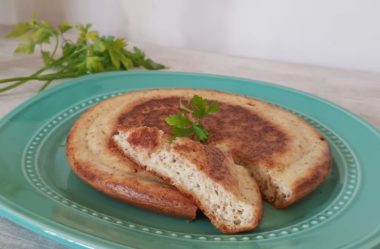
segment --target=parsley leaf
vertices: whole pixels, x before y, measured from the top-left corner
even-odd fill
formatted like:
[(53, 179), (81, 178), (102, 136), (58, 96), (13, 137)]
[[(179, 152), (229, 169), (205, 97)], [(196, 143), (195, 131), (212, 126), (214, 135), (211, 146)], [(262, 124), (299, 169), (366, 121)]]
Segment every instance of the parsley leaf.
[(207, 100), (206, 100), (201, 97), (197, 95), (194, 95), (190, 102), (192, 106), (194, 111), (193, 110), (193, 115), (199, 119), (202, 119), (207, 113), (207, 109), (206, 111), (207, 105)]
[(170, 134), (172, 135), (169, 140), (172, 141), (177, 137), (189, 137), (201, 142), (205, 142), (208, 138), (208, 132), (201, 122), (201, 119), (208, 115), (216, 112), (219, 110), (219, 106), (218, 102), (214, 101), (210, 102), (200, 96), (194, 95), (190, 101), (188, 105), (184, 105), (181, 100), (179, 110), (176, 115), (170, 115), (165, 118), (166, 123), (171, 126)]
[(196, 137), (195, 135), (196, 140), (203, 141), (207, 140), (208, 136), (208, 132), (207, 131), (203, 126), (199, 125), (195, 126), (193, 128), (196, 135)]
[(61, 24), (59, 24), (58, 28), (59, 30), (62, 34), (66, 32), (71, 29), (72, 29), (72, 26), (67, 22), (66, 21), (62, 22)]
[(215, 101), (211, 102), (211, 103), (208, 108), (208, 113), (214, 113), (218, 111), (219, 110), (219, 106), (217, 102)]
[(183, 112), (179, 112), (175, 115), (169, 115), (169, 116), (165, 118), (166, 123), (172, 126), (174, 126), (178, 128), (184, 128), (188, 127), (192, 125), (192, 123), (188, 118)]

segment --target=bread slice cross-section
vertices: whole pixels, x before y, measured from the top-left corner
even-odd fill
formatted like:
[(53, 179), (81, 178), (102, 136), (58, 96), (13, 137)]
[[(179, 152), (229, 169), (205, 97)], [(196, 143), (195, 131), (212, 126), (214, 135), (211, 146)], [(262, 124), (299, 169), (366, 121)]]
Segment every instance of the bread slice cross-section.
[(257, 226), (262, 215), (262, 201), (258, 187), (246, 168), (234, 164), (232, 157), (216, 147), (199, 143), (188, 138), (178, 138), (173, 141), (168, 140), (169, 136), (157, 128), (143, 127), (135, 127), (131, 128), (120, 128), (113, 136), (113, 141), (125, 155), (147, 170), (155, 174), (174, 186), (184, 194), (192, 198), (197, 205), (210, 220), (218, 230), (224, 233), (236, 233), (251, 230)]

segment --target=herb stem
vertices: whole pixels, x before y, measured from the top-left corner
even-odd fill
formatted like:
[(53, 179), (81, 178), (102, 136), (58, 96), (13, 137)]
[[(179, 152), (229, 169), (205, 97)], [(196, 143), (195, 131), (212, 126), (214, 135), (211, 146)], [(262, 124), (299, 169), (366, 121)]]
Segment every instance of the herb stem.
[(57, 51), (59, 44), (59, 36), (57, 35), (55, 35), (56, 40), (54, 49), (51, 55), (51, 58), (55, 59), (54, 58), (54, 57)]
[(39, 89), (39, 92), (43, 91), (43, 90), (49, 86), (53, 80), (54, 79), (49, 79), (51, 80), (47, 80), (43, 86)]
[[(78, 53), (74, 53), (67, 56), (63, 56), (49, 64), (37, 71), (31, 75), (30, 76), (14, 77), (0, 80), (0, 84), (8, 83), (16, 81), (33, 80), (41, 80), (37, 77), (34, 77), (39, 75), (46, 70), (52, 68), (57, 65), (58, 65), (64, 61), (77, 54)], [(12, 84), (17, 86), (23, 84), (19, 82), (14, 84)], [(55, 74), (51, 74), (51, 75), (55, 75), (59, 73), (53, 73)], [(4, 88), (1, 88), (0, 89), (0, 93), (2, 89), (3, 90)], [(14, 87), (10, 87), (9, 89), (11, 89)], [(48, 76), (50, 75), (46, 75), (44, 76)], [(6, 88), (8, 89), (7, 87), (4, 87)]]
[[(34, 74), (34, 77), (33, 75), (26, 77), (19, 77), (21, 80), (8, 86), (1, 88), (0, 89), (0, 93), (7, 91), (25, 83), (29, 81), (30, 80), (47, 81), (51, 81), (59, 79), (73, 78), (74, 77), (80, 76), (80, 73), (68, 73), (64, 74), (60, 73), (53, 73), (51, 74), (43, 75), (39, 76)], [(51, 83), (48, 83), (48, 85), (44, 87), (43, 85), (43, 89), (44, 89)]]
[(2, 79), (0, 80), (0, 84), (5, 83), (7, 83), (15, 81), (22, 81), (26, 79), (30, 79), (28, 78), (36, 76), (40, 74), (49, 68), (49, 66), (45, 66), (29, 76), (18, 77), (14, 77), (6, 79)]
[(24, 76), (20, 77), (15, 77), (11, 78), (3, 79), (0, 80), (0, 84), (13, 82), (16, 81), (21, 81), (25, 79), (27, 79), (31, 76)]
[(192, 114), (193, 112), (194, 111), (188, 108), (184, 105), (183, 105), (181, 101), (180, 102), (180, 109)]
[(67, 73), (57, 72), (59, 73), (54, 73), (42, 75), (34, 75), (34, 74), (30, 76), (18, 77), (8, 79), (6, 79), (10, 81), (6, 82), (0, 82), (3, 83), (9, 83), (13, 81), (20, 81), (14, 84), (20, 84), (21, 81), (28, 80), (33, 80), (44, 81), (50, 79), (58, 79), (62, 77), (65, 78), (77, 76), (80, 74), (78, 73)]
[[(37, 71), (31, 75), (26, 77), (16, 77), (3, 80), (0, 80), (0, 84), (3, 83), (8, 83), (14, 81), (19, 81), (15, 83), (2, 88), (0, 88), (0, 93), (3, 92), (7, 91), (25, 83), (29, 81), (30, 79), (31, 78), (37, 76), (49, 68), (46, 66)], [(12, 80), (9, 80), (10, 79)], [(6, 80), (8, 81), (5, 81)]]
[(16, 87), (25, 83), (29, 81), (29, 77), (24, 77), (24, 79), (10, 85), (2, 88), (0, 88), (0, 93), (3, 92), (7, 91)]
[(42, 81), (51, 80), (61, 79), (77, 77), (77, 76), (82, 75), (79, 73), (52, 73), (54, 74), (43, 75), (39, 77), (33, 78), (36, 80)]

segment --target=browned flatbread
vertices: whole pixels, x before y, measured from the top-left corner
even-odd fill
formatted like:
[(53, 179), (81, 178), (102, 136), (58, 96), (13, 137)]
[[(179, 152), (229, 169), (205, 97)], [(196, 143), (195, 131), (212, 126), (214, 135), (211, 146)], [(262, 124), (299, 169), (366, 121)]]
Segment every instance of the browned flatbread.
[(191, 200), (183, 196), (174, 188), (164, 183), (156, 177), (139, 169), (110, 146), (110, 137), (118, 126), (131, 127), (143, 126), (156, 127), (167, 133), (170, 127), (163, 121), (165, 117), (177, 111), (180, 98), (184, 100), (189, 99), (195, 94), (220, 102), (220, 112), (205, 118), (204, 125), (209, 131), (210, 136), (207, 142), (233, 154), (234, 162), (248, 168), (258, 183), (264, 198), (278, 208), (286, 207), (314, 190), (327, 176), (331, 167), (331, 159), (328, 145), (319, 132), (302, 119), (286, 111), (261, 101), (236, 95), (213, 91), (185, 89), (153, 89), (148, 90), (132, 92), (104, 101), (91, 109), (80, 118), (71, 130), (67, 145), (68, 159), (74, 170), (81, 178), (99, 190), (127, 202), (153, 210), (169, 214), (191, 217), (195, 217), (196, 207)]

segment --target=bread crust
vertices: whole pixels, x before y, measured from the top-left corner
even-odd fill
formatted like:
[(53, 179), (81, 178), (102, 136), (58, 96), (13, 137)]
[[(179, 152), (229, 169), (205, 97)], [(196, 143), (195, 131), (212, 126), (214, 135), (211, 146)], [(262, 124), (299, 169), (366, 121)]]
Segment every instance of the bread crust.
[[(84, 113), (76, 122), (71, 129), (67, 138), (66, 149), (66, 153), (69, 164), (75, 173), (88, 184), (99, 191), (114, 198), (127, 203), (153, 211), (169, 215), (183, 217), (189, 219), (194, 219), (198, 208), (190, 198), (186, 197), (173, 187), (164, 183), (157, 177), (147, 172), (143, 171), (134, 163), (115, 150), (109, 142), (114, 129), (114, 126), (108, 130), (99, 129), (99, 133), (93, 134), (98, 136), (104, 132), (107, 133), (101, 138), (101, 144), (99, 149), (99, 153), (93, 152), (89, 147), (88, 141), (84, 141), (88, 135), (88, 128), (94, 120), (94, 114), (98, 113), (102, 114), (101, 105), (113, 107), (114, 98), (103, 102), (99, 105), (93, 107)], [(105, 159), (106, 157), (111, 158), (102, 163), (96, 162), (100, 158)], [(117, 112), (110, 116), (111, 121), (117, 117)], [(111, 111), (105, 107), (105, 112)]]
[[(130, 103), (118, 120), (118, 125), (126, 127), (143, 126), (156, 127), (168, 133), (170, 128), (164, 121), (164, 117), (177, 111), (180, 98), (183, 103), (195, 94), (200, 95), (210, 100), (217, 100), (220, 104), (220, 111), (205, 118), (203, 124), (209, 131), (208, 143), (222, 148), (232, 154), (235, 163), (247, 167), (258, 181), (258, 169), (267, 171), (273, 184), (277, 178), (281, 180), (281, 185), (285, 185), (290, 193), (286, 195), (281, 191), (277, 190), (278, 186), (272, 184), (274, 196), (264, 196), (264, 198), (278, 208), (283, 208), (292, 204), (311, 192), (323, 182), (331, 170), (331, 157), (327, 143), (316, 129), (301, 118), (285, 110), (262, 101), (238, 95), (210, 90), (176, 89), (152, 89), (144, 91), (138, 99)], [(262, 190), (265, 186), (259, 182), (260, 187)]]
[[(123, 141), (129, 144), (130, 150), (123, 148), (122, 141), (117, 145), (129, 158), (142, 168), (159, 177), (169, 184), (175, 186), (186, 196), (192, 199), (203, 212), (220, 231), (227, 234), (249, 231), (255, 228), (260, 222), (263, 212), (262, 198), (256, 183), (249, 175), (249, 171), (242, 167), (234, 164), (233, 160), (227, 152), (223, 152), (219, 149), (211, 145), (205, 145), (188, 138), (179, 138), (169, 143), (169, 135), (160, 133), (157, 128), (147, 127), (136, 127), (132, 128), (120, 128), (114, 136), (119, 136), (121, 132), (123, 137), (128, 137)], [(248, 225), (227, 225), (217, 217), (213, 215), (213, 210), (209, 209), (207, 204), (196, 198), (197, 194), (194, 189), (186, 189), (184, 185), (157, 170), (152, 169), (149, 165), (153, 163), (151, 156), (160, 150), (166, 151), (186, 160), (199, 172), (201, 172), (207, 176), (207, 181), (213, 182), (221, 185), (225, 191), (229, 193), (238, 200), (246, 203), (252, 206), (252, 217)], [(144, 161), (138, 160), (133, 154), (134, 150), (143, 155)], [(179, 162), (173, 161), (173, 165)]]
[[(289, 206), (317, 188), (326, 178), (331, 169), (331, 157), (327, 143), (318, 131), (305, 121), (293, 114), (280, 108), (262, 101), (238, 95), (210, 90), (178, 89), (147, 89), (147, 90), (132, 92), (104, 101), (93, 108), (97, 110), (100, 116), (112, 111), (112, 115), (107, 114), (103, 123), (114, 131), (121, 127), (145, 126), (156, 127), (168, 133), (169, 128), (164, 121), (164, 117), (177, 111), (179, 97), (184, 100), (189, 99), (195, 94), (211, 100), (215, 100), (221, 103), (221, 111), (205, 119), (205, 127), (210, 130), (209, 143), (231, 153), (236, 163), (245, 166), (257, 180), (257, 170), (266, 171), (274, 179), (281, 179), (280, 186), (284, 185), (291, 193), (286, 196), (280, 192), (276, 192), (274, 197), (263, 196), (276, 207), (281, 208)], [(182, 207), (177, 209), (179, 204), (173, 204), (169, 211), (180, 212), (186, 209), (186, 214), (181, 213), (180, 215), (194, 218), (196, 207), (191, 200), (150, 174), (144, 174), (130, 162), (124, 163), (128, 169), (128, 175), (133, 179), (147, 184), (138, 185), (133, 191), (137, 196), (145, 194), (153, 199), (157, 193), (150, 190), (159, 186), (169, 193), (169, 198), (157, 199), (151, 203), (149, 209), (166, 213), (164, 205), (159, 204), (174, 199), (173, 203), (181, 203)], [(100, 185), (100, 180), (84, 179), (86, 173), (76, 170), (77, 165), (82, 163), (92, 165), (91, 158), (77, 160), (78, 152), (75, 146), (70, 149), (70, 145), (77, 142), (69, 138), (79, 136), (86, 128), (77, 129), (77, 124), (72, 128), (68, 141), (67, 152), (69, 161), (74, 170), (80, 177), (99, 190), (107, 194), (112, 192), (115, 197), (126, 194), (118, 193), (118, 189), (105, 184), (106, 180)], [(94, 112), (90, 110), (79, 119), (76, 123), (90, 123), (97, 119)], [(136, 205), (144, 205), (145, 199), (141, 200), (131, 198), (121, 197), (120, 199)], [(105, 157), (116, 157), (116, 153), (108, 148)], [(263, 186), (259, 183), (261, 192), (263, 192)], [(95, 171), (93, 167), (89, 167), (89, 171)], [(123, 163), (118, 162), (116, 169)], [(93, 133), (87, 136), (98, 136)], [(109, 169), (114, 166), (108, 164)], [(131, 188), (127, 183), (122, 183)], [(103, 108), (103, 112), (98, 110)], [(221, 126), (220, 122), (224, 122)]]

